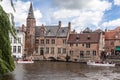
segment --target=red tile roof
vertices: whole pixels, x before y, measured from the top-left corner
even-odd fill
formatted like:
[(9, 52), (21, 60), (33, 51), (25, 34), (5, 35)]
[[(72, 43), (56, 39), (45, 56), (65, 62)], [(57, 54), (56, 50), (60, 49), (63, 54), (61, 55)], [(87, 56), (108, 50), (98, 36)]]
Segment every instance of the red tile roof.
[(114, 39), (115, 33), (116, 32), (110, 31), (109, 32), (105, 32), (105, 39)]
[(70, 34), (68, 39), (68, 43), (84, 43), (88, 42), (95, 43), (99, 42), (100, 37), (100, 33), (84, 33), (80, 34)]

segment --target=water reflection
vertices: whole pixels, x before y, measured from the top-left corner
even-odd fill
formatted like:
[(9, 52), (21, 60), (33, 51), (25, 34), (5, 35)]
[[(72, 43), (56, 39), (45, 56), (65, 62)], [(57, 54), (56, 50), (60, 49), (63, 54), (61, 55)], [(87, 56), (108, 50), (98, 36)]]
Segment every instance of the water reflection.
[(33, 64), (16, 64), (16, 68), (14, 72), (11, 74), (4, 77), (3, 80), (119, 80), (120, 78), (120, 70), (119, 66), (115, 67), (101, 67), (87, 66), (86, 64), (74, 63), (59, 62), (55, 62), (39, 61), (41, 62), (36, 62)]

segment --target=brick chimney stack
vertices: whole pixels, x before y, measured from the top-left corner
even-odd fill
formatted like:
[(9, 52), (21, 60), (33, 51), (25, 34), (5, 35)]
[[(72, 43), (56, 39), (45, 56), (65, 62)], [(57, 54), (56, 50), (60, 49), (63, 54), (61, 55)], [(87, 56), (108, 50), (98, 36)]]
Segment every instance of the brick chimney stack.
[(22, 25), (22, 32), (26, 31), (25, 30), (25, 27), (23, 23)]
[(69, 30), (71, 30), (71, 22), (68, 23)]
[(60, 20), (58, 24), (59, 28), (61, 27), (61, 22)]

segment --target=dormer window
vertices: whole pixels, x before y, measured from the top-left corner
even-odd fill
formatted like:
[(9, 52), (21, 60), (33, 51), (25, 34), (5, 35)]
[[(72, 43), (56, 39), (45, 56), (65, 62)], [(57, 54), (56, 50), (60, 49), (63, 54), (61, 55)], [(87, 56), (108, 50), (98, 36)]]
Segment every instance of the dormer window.
[(115, 38), (118, 38), (118, 35), (115, 35)]
[(63, 33), (66, 31), (62, 30), (62, 34)]
[(87, 39), (90, 40), (90, 35), (89, 36), (88, 34)]
[(76, 36), (76, 41), (79, 41), (79, 35)]
[(51, 30), (48, 30), (48, 32), (51, 32)]

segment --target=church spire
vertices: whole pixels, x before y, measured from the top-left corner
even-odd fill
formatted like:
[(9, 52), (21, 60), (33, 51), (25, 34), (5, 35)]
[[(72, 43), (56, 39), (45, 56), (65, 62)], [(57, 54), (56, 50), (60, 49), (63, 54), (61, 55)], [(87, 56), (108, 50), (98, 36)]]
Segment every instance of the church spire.
[(34, 14), (33, 10), (32, 3), (30, 3), (29, 13), (28, 14), (28, 18), (34, 18)]

